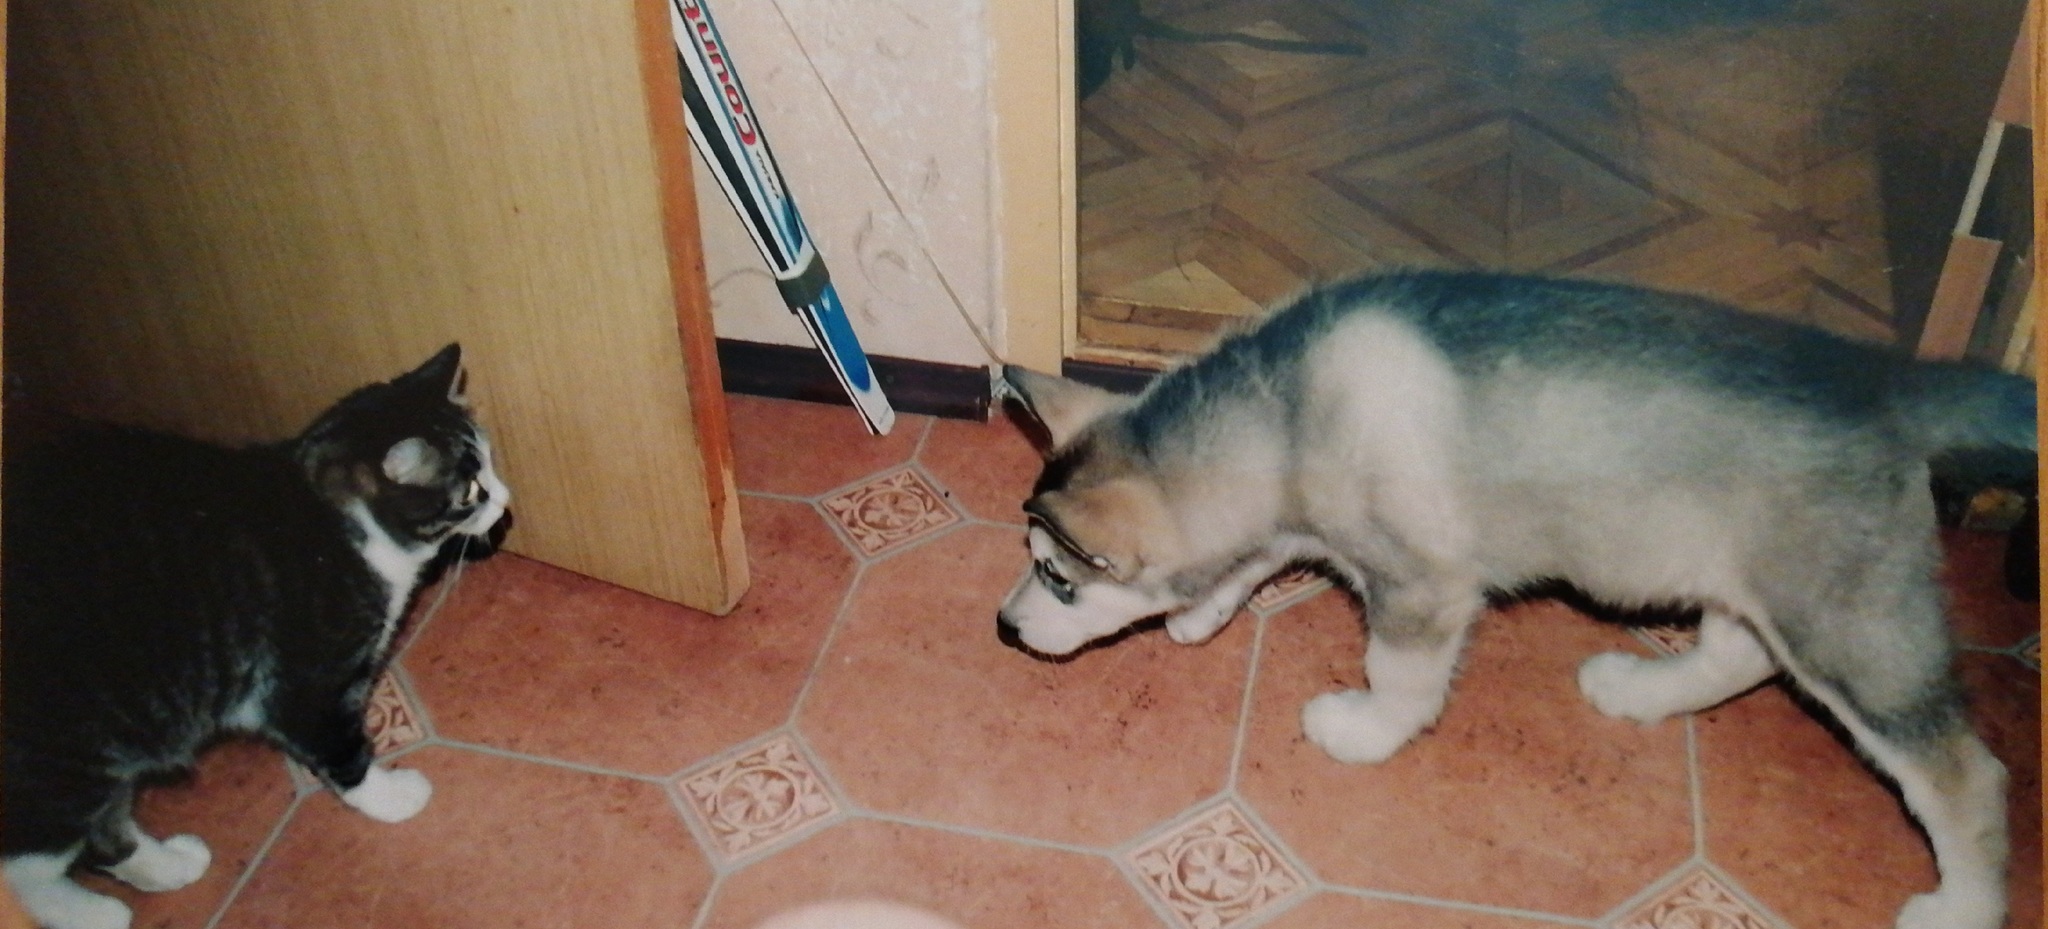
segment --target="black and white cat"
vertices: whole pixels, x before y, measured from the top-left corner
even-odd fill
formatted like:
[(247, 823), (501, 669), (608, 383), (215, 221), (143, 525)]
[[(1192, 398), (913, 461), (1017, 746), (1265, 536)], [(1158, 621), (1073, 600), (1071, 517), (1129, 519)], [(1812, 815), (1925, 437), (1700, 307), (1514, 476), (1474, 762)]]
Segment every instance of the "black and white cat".
[(201, 877), (212, 856), (201, 839), (184, 834), (161, 841), (143, 833), (131, 818), (138, 778), (187, 768), (211, 741), (241, 732), (267, 739), (321, 778), (349, 805), (378, 820), (396, 822), (420, 812), (432, 790), (423, 774), (375, 766), (364, 728), (364, 709), (422, 573), (451, 538), (488, 546), (510, 496), (493, 469), (490, 444), (463, 401), (459, 346), (450, 345), (413, 372), (354, 391), (286, 443), (235, 450), (135, 429), (95, 428), (10, 458), (4, 478), (4, 623), (0, 623), (0, 713), (4, 713), (4, 828), (0, 828), (4, 875), (32, 917), (51, 929), (126, 929), (132, 913), (122, 901), (86, 890), (66, 875), (75, 864), (99, 868), (142, 890), (175, 890)]

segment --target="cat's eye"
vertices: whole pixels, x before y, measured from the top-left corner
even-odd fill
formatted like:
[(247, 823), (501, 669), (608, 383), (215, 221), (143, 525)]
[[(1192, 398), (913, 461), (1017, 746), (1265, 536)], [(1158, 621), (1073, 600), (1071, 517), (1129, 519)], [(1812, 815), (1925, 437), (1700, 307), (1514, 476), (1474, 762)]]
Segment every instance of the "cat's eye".
[(460, 501), (461, 505), (466, 507), (475, 505), (482, 495), (483, 489), (480, 481), (476, 478), (471, 478), (467, 483)]

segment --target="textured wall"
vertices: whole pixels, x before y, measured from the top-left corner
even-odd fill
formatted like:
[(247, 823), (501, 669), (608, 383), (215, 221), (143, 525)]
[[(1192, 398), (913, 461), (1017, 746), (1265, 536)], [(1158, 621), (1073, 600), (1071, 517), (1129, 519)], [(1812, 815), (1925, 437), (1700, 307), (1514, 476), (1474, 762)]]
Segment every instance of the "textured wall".
[[(968, 321), (995, 339), (989, 140), (993, 117), (987, 96), (988, 48), (982, 0), (882, 0), (850, 4), (840, 0), (727, 0), (712, 7), (768, 138), (869, 353), (975, 366), (988, 362)], [(717, 186), (699, 163), (697, 184), (718, 336), (779, 344), (809, 344), (795, 319), (784, 309), (761, 260)]]

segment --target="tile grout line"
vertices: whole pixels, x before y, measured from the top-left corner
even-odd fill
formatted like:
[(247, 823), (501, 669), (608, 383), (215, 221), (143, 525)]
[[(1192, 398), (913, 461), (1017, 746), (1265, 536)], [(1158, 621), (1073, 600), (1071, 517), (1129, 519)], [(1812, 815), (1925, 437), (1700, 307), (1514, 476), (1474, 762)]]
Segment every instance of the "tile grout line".
[(408, 708), (417, 718), (419, 726), (424, 734), (418, 742), (424, 742), (436, 738), (439, 734), (424, 700), (420, 697), (417, 687), (411, 679), (411, 673), (395, 658), (388, 666), (386, 671), (392, 678)]
[(1240, 772), (1243, 764), (1263, 652), (1263, 641), (1267, 632), (1268, 617), (1259, 615), (1254, 612), (1255, 628), (1248, 658), (1248, 669), (1241, 699), (1228, 776), (1226, 780), (1225, 791), (1235, 797), (1238, 792)]
[(848, 801), (846, 813), (847, 820), (858, 819), (876, 821), (932, 830), (986, 840), (1107, 859), (1114, 861), (1117, 856), (1115, 848), (1091, 847), (949, 823), (859, 807)]
[(796, 732), (797, 721), (819, 676), (826, 666), (826, 662), (849, 616), (855, 593), (861, 586), (870, 568), (870, 563), (856, 559), (854, 572), (847, 582), (826, 633), (820, 644), (800, 687), (791, 702), (790, 708), (779, 728)]
[(815, 504), (820, 498), (755, 490), (740, 490), (739, 495), (743, 497), (751, 497), (780, 502), (800, 504)]
[(423, 740), (394, 753), (389, 757), (396, 759), (429, 747), (451, 749), (580, 773), (658, 785), (665, 782), (662, 776), (641, 774), (495, 747), (485, 744), (434, 736)]
[(938, 417), (932, 416), (925, 419), (923, 431), (914, 443), (906, 462), (921, 464), (922, 454), (931, 441), (932, 434), (935, 430)]
[(1694, 856), (1702, 861), (1706, 860), (1707, 852), (1706, 819), (1703, 776), (1697, 726), (1697, 714), (1687, 714), (1685, 718), (1685, 735), (1689, 797), (1690, 801), (1693, 837)]
[(1519, 919), (1532, 920), (1598, 929), (1601, 925), (1600, 921), (1545, 912), (1440, 899), (1389, 891), (1372, 890), (1337, 884), (1323, 884), (1324, 889), (1328, 892), (1362, 899), (1406, 903), (1422, 906)]
[(256, 872), (266, 861), (268, 855), (280, 840), (284, 831), (297, 814), (303, 803), (313, 794), (297, 791), (295, 787), (295, 794), (284, 812), (273, 826), (269, 834), (252, 855), (249, 863), (231, 886), (212, 916), (205, 924), (205, 929), (216, 929), (226, 916)]
[(714, 908), (722, 890), (726, 875), (714, 869), (710, 886), (706, 891), (704, 898), (699, 902), (698, 911), (690, 924), (690, 929), (702, 929)]

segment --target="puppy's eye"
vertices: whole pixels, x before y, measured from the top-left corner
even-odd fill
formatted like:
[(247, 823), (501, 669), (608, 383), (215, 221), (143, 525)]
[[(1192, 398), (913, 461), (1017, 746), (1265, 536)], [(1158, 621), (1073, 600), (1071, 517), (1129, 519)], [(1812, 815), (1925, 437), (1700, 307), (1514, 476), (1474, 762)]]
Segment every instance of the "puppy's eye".
[(1035, 569), (1040, 579), (1048, 589), (1061, 603), (1071, 605), (1076, 598), (1076, 588), (1072, 581), (1066, 577), (1048, 560), (1042, 560), (1035, 563)]

